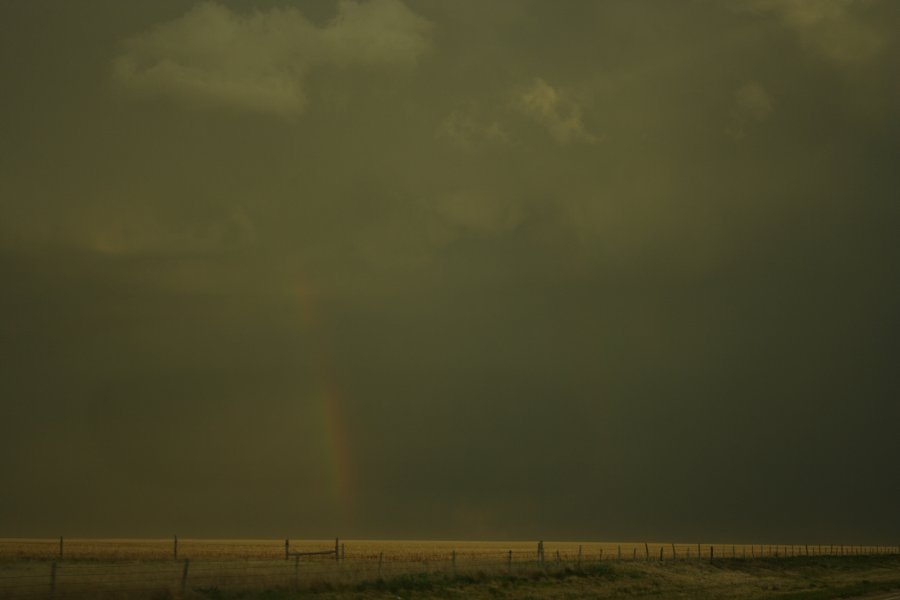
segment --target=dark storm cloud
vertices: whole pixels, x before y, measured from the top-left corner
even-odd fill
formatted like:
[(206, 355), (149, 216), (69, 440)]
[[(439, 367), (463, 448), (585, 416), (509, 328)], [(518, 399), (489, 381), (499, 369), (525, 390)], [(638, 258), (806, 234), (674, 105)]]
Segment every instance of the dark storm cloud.
[[(900, 534), (893, 522), (895, 436), (900, 289), (896, 278), (900, 124), (896, 12), (889, 1), (620, 2), (549, 4), (377, 0), (329, 5), (283, 2), (160, 3), (125, 12), (114, 2), (13, 4), (3, 8), (3, 101), (0, 175), (2, 467), (11, 491), (0, 496), (0, 535), (294, 535), (304, 536), (621, 538), (886, 542)], [(327, 421), (324, 394), (337, 398), (339, 423)], [(350, 461), (337, 466), (338, 446)]]

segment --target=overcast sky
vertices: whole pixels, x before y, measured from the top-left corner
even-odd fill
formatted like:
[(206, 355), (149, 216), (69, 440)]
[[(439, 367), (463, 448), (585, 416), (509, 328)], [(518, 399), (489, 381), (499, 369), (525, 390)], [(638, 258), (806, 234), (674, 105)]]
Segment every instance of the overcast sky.
[(175, 1), (37, 0), (0, 3), (0, 536), (195, 536), (546, 539), (833, 543), (898, 543), (900, 487), (900, 242), (900, 4), (894, 0), (520, 0)]

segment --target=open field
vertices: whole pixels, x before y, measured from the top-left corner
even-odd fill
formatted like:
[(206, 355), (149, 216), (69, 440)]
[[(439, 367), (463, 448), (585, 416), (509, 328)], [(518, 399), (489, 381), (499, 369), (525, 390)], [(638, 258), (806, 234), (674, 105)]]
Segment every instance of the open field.
[[(0, 598), (297, 598), (498, 597), (521, 598), (623, 597), (670, 598), (829, 598), (900, 588), (900, 559), (895, 548), (854, 548), (843, 547), (844, 555), (815, 555), (819, 547), (787, 546), (712, 546), (713, 559), (709, 560), (709, 546), (702, 545), (699, 559), (696, 544), (675, 544), (674, 551), (671, 544), (544, 543), (544, 560), (539, 559), (535, 542), (441, 542), (343, 541), (340, 561), (332, 555), (284, 556), (284, 540), (179, 540), (177, 561), (172, 540), (66, 540), (63, 560), (58, 558), (59, 540), (2, 540), (0, 560)], [(335, 540), (291, 541), (290, 552), (315, 552), (334, 548)], [(822, 552), (842, 550), (822, 547)]]
[[(0, 561), (18, 559), (113, 560), (161, 560), (174, 558), (177, 544), (177, 559), (284, 559), (285, 539), (177, 539), (115, 539), (65, 538), (61, 547), (59, 538), (48, 539), (0, 538)], [(577, 560), (580, 551), (583, 560), (609, 560), (709, 558), (711, 547), (714, 558), (746, 558), (804, 556), (841, 556), (900, 553), (900, 547), (821, 544), (736, 544), (633, 542), (569, 542), (545, 541), (545, 562), (555, 561), (558, 553), (560, 560)], [(393, 540), (339, 540), (346, 560), (376, 559), (381, 555), (384, 561), (450, 561), (454, 552), (459, 560), (489, 557), (506, 558), (511, 551), (516, 562), (536, 559), (537, 541), (415, 541)], [(334, 549), (335, 539), (309, 540), (291, 540), (289, 548), (291, 552), (330, 550)]]

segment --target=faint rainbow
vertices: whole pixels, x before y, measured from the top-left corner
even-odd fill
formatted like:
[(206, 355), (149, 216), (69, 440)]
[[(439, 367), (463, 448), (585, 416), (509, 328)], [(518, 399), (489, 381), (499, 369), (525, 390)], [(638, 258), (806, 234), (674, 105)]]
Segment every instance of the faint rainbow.
[(322, 437), (320, 442), (323, 460), (329, 481), (329, 493), (342, 522), (347, 523), (352, 514), (354, 493), (353, 486), (354, 468), (351, 438), (343, 408), (343, 398), (334, 368), (334, 362), (323, 331), (324, 324), (320, 314), (316, 289), (300, 286), (297, 291), (302, 320), (313, 344), (316, 378), (316, 391), (313, 396), (314, 410)]

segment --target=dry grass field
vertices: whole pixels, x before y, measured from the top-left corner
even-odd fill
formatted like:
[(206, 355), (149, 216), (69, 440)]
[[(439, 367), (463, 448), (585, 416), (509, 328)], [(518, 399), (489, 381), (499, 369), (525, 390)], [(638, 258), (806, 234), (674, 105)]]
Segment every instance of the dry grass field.
[[(533, 598), (615, 597), (650, 598), (828, 598), (900, 587), (900, 561), (895, 548), (712, 545), (699, 544), (686, 544), (544, 542), (544, 561), (539, 560), (536, 542), (394, 541), (340, 541), (340, 561), (332, 555), (285, 556), (284, 540), (178, 540), (178, 559), (174, 558), (174, 540), (64, 540), (63, 559), (59, 558), (59, 540), (6, 540), (0, 540), (0, 599), (27, 598), (275, 598), (406, 598), (410, 597)], [(290, 540), (291, 553), (334, 550), (335, 540)]]
[[(619, 543), (545, 541), (545, 562), (564, 561), (578, 560), (579, 552), (583, 560), (625, 560), (710, 558), (710, 547), (714, 558), (746, 558), (804, 556), (837, 556), (892, 553), (900, 550), (894, 547), (786, 544), (745, 545), (698, 543), (623, 542)], [(488, 558), (505, 559), (511, 550), (515, 562), (537, 559), (537, 541), (413, 541), (391, 540), (339, 540), (346, 559), (376, 559), (381, 555), (384, 561), (400, 561), (405, 562), (450, 560), (455, 551), (458, 560)], [(63, 559), (68, 560), (159, 560), (173, 558), (174, 539), (117, 539), (65, 538), (63, 545)], [(284, 539), (178, 539), (178, 559), (284, 559)], [(0, 540), (0, 561), (15, 559), (55, 559), (60, 557), (59, 539), (40, 539), (8, 538)], [(335, 539), (309, 540), (292, 539), (289, 546), (292, 552), (330, 550), (334, 548)]]

